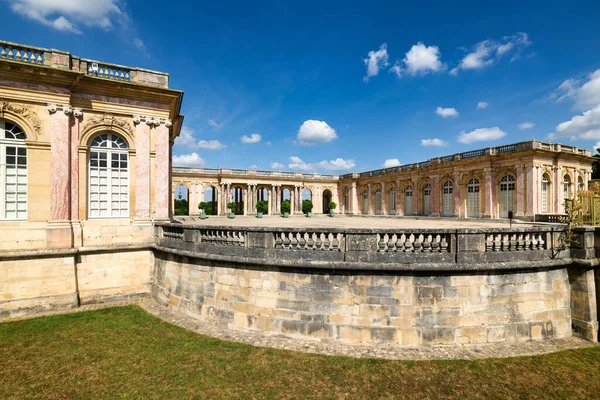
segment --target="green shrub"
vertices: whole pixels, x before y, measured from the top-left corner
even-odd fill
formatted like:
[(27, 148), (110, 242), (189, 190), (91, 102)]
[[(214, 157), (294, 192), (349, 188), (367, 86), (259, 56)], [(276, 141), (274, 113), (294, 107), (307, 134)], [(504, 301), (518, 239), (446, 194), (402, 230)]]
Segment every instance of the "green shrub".
[(305, 214), (312, 212), (313, 206), (313, 204), (311, 200), (303, 200), (302, 203), (302, 212)]
[(291, 209), (291, 205), (290, 200), (284, 200), (281, 205), (281, 211), (285, 213), (285, 212), (289, 213)]
[(236, 204), (237, 203), (231, 202), (227, 204), (227, 209), (229, 209), (232, 213), (235, 208), (236, 208)]
[(329, 210), (334, 210), (337, 206), (337, 204), (336, 203), (332, 201), (333, 202), (329, 202), (328, 205)]
[(256, 204), (256, 208), (257, 212), (266, 213), (268, 209), (268, 202), (263, 200), (264, 201), (258, 201)]

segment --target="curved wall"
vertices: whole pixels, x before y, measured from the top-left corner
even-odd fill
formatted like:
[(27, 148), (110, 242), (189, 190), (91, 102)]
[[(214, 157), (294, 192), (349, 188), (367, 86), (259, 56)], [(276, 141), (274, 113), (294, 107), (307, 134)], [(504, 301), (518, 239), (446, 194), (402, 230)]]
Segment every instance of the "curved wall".
[(158, 300), (187, 313), (232, 329), (256, 331), (306, 339), (326, 339), (355, 344), (384, 343), (408, 346), (479, 343), (567, 337), (571, 335), (571, 315), (568, 277), (566, 267), (555, 266), (549, 269), (460, 273), (456, 272), (436, 273), (394, 272), (355, 272), (251, 265), (239, 262), (214, 261), (204, 257), (188, 257), (161, 250), (155, 250), (153, 293)]

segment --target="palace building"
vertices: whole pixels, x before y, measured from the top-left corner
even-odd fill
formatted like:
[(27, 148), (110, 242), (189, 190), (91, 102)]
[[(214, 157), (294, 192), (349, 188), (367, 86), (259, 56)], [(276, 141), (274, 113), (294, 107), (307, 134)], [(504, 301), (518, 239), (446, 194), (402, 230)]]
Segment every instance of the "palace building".
[(227, 202), (244, 203), (243, 214), (254, 214), (257, 200), (268, 200), (270, 213), (278, 215), (283, 198), (291, 201), (294, 213), (301, 213), (301, 199), (312, 198), (316, 213), (327, 213), (330, 200), (336, 202), (341, 213), (355, 215), (440, 216), (467, 218), (507, 218), (510, 210), (517, 219), (532, 220), (537, 215), (564, 213), (564, 200), (574, 198), (579, 191), (587, 190), (594, 159), (588, 150), (571, 146), (532, 141), (476, 150), (437, 158), (423, 162), (384, 169), (338, 176), (301, 173), (248, 170), (173, 167), (173, 190), (182, 185), (188, 189), (191, 215), (198, 214), (197, 202), (210, 201), (216, 205), (211, 208), (224, 216)]
[(169, 76), (165, 73), (111, 64), (78, 57), (67, 52), (0, 42), (0, 156), (2, 160), (0, 172), (0, 228), (4, 233), (0, 239), (0, 250), (17, 250), (91, 246), (100, 244), (149, 242), (153, 239), (152, 221), (171, 219), (170, 183), (171, 149), (174, 138), (179, 134), (183, 118), (180, 112), (183, 92), (169, 88)]

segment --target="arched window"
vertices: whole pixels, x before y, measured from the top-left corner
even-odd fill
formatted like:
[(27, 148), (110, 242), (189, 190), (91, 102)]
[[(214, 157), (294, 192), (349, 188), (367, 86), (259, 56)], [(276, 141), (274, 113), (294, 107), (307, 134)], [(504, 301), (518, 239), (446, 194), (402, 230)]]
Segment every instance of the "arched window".
[(89, 218), (129, 217), (129, 175), (128, 144), (120, 137), (111, 133), (98, 134), (91, 142), (89, 154), (89, 189), (88, 200)]
[(389, 215), (395, 215), (396, 213), (396, 190), (393, 186), (388, 193), (389, 197), (388, 203), (389, 205), (389, 209), (388, 211)]
[(405, 215), (409, 216), (414, 214), (413, 213), (413, 208), (412, 204), (413, 200), (413, 190), (412, 186), (408, 186), (405, 190)]
[(446, 181), (443, 186), (443, 216), (452, 216), (454, 212), (453, 203), (453, 183), (450, 181)]
[(368, 192), (366, 189), (363, 193), (363, 201), (362, 214), (368, 214), (369, 207), (368, 202)]
[(581, 176), (579, 176), (578, 179), (578, 191), (584, 191), (585, 189), (584, 182)]
[(547, 174), (544, 174), (542, 178), (541, 187), (541, 196), (542, 194), (541, 201), (542, 199), (541, 209), (542, 213), (548, 213), (549, 211), (549, 196), (551, 184), (548, 178)]
[(477, 178), (473, 178), (468, 181), (467, 188), (467, 217), (474, 218), (480, 218), (480, 201), (479, 197), (480, 187), (480, 183)]
[(561, 211), (566, 212), (565, 207), (566, 201), (570, 199), (572, 197), (571, 194), (571, 180), (569, 176), (570, 175), (565, 175), (563, 179), (563, 197), (562, 206), (563, 210)]
[(424, 215), (428, 216), (430, 213), (430, 206), (431, 200), (430, 202), (431, 194), (431, 186), (429, 183), (424, 186), (423, 191), (423, 211)]
[(377, 215), (381, 215), (382, 211), (382, 197), (381, 188), (378, 187), (375, 192), (375, 214)]
[(350, 212), (349, 211), (349, 193), (347, 189), (344, 192), (344, 205), (343, 203), (344, 208), (343, 212), (346, 213)]
[(0, 191), (0, 219), (9, 220), (23, 220), (27, 219), (27, 149), (24, 143), (26, 136), (22, 129), (17, 125), (5, 120), (0, 119), (0, 184), (3, 188)]

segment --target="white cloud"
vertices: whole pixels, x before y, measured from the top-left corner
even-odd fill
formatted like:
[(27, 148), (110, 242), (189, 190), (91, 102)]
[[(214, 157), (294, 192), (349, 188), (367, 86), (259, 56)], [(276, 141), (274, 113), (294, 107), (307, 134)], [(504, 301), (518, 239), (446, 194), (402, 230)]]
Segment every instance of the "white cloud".
[(393, 159), (386, 159), (383, 165), (383, 168), (389, 168), (401, 165), (399, 159), (395, 158)]
[(241, 137), (241, 141), (244, 143), (251, 144), (257, 143), (261, 141), (261, 135), (259, 134), (254, 133), (249, 136), (245, 135)]
[(522, 130), (529, 129), (535, 127), (535, 124), (531, 122), (527, 121), (518, 125), (518, 128)]
[(395, 73), (399, 79), (405, 72), (409, 75), (413, 76), (442, 71), (446, 69), (446, 65), (441, 60), (441, 54), (437, 46), (427, 46), (421, 42), (420, 42), (415, 45), (413, 45), (409, 51), (405, 53), (405, 56), (402, 62), (396, 61), (389, 71)]
[(354, 160), (345, 160), (341, 158), (338, 158), (334, 160), (317, 162), (318, 163), (306, 163), (300, 158), (296, 156), (292, 156), (288, 165), (288, 169), (292, 170), (304, 172), (313, 172), (320, 169), (330, 171), (334, 171), (349, 170), (355, 166)]
[(197, 147), (199, 148), (211, 150), (218, 150), (226, 147), (227, 146), (223, 144), (217, 140), (211, 140), (209, 141), (201, 140), (197, 143)]
[(366, 65), (367, 71), (367, 76), (363, 77), (363, 81), (367, 82), (372, 76), (377, 76), (381, 68), (384, 68), (388, 66), (388, 59), (387, 46), (384, 42), (377, 51), (370, 51), (367, 58), (363, 60)]
[(555, 133), (550, 135), (551, 139), (557, 136), (568, 137), (576, 137), (580, 139), (600, 140), (600, 104), (595, 107), (582, 113), (582, 114), (574, 117), (570, 120), (559, 124), (555, 129)]
[(82, 34), (81, 30), (74, 23), (85, 25), (89, 27), (99, 27), (105, 29), (109, 29), (113, 27), (113, 18), (124, 20), (128, 18), (118, 6), (118, 0), (102, 0), (84, 1), (62, 0), (9, 0), (10, 6), (13, 11), (37, 22), (60, 31), (73, 32), (71, 33)]
[(195, 152), (191, 153), (177, 156), (173, 156), (172, 164), (175, 166), (187, 166), (202, 167), (205, 165), (205, 161)]
[(252, 165), (248, 167), (250, 168), (248, 169), (252, 170), (256, 170), (258, 169), (257, 165)]
[(421, 146), (428, 147), (441, 147), (446, 146), (449, 144), (447, 142), (441, 139), (435, 138), (431, 139), (422, 139), (421, 142)]
[(453, 117), (458, 117), (459, 113), (455, 108), (447, 108), (437, 107), (436, 111), (437, 112), (435, 113), (444, 118)]
[(600, 69), (599, 69), (588, 75), (588, 79), (583, 81), (575, 79), (567, 79), (552, 93), (547, 97), (551, 100), (555, 100), (556, 102), (560, 102), (571, 97), (575, 102), (575, 107), (580, 110), (585, 110), (600, 104)]
[(145, 45), (143, 41), (139, 38), (134, 38), (132, 42), (139, 50), (145, 50)]
[(216, 122), (212, 119), (209, 119), (208, 122), (209, 125), (216, 128), (220, 127), (220, 124)]
[(273, 169), (277, 170), (281, 170), (286, 168), (285, 165), (278, 162), (274, 162), (270, 164), (270, 168)]
[(329, 142), (337, 138), (336, 131), (323, 121), (313, 120), (307, 120), (300, 126), (297, 136), (300, 145), (311, 145)]
[(460, 70), (475, 70), (482, 69), (493, 64), (496, 61), (508, 53), (515, 53), (511, 60), (512, 61), (516, 60), (524, 49), (531, 44), (526, 33), (520, 32), (512, 36), (508, 36), (499, 41), (489, 40), (485, 40), (476, 44), (473, 51), (464, 56), (457, 67), (453, 68), (450, 73), (455, 76)]
[(483, 101), (479, 101), (477, 105), (477, 109), (484, 109), (488, 107), (489, 105), (489, 103)]
[(600, 141), (598, 142), (592, 147), (591, 152), (592, 150), (592, 155), (594, 155), (598, 153), (598, 149), (600, 149)]
[(192, 134), (194, 134), (193, 130), (185, 126), (181, 130), (179, 136), (175, 139), (174, 146), (177, 147), (192, 148), (196, 148), (196, 141)]
[(499, 139), (505, 136), (507, 134), (501, 130), (497, 127), (490, 128), (482, 128), (476, 129), (468, 133), (464, 131), (459, 134), (458, 142), (468, 144), (475, 142), (484, 141), (490, 141)]

